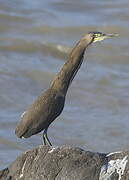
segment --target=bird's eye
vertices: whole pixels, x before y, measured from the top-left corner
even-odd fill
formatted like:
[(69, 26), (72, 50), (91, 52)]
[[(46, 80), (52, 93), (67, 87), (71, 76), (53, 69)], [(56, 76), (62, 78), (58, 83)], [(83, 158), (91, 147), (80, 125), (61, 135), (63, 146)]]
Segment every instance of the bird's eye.
[(95, 36), (96, 38), (102, 36), (99, 34), (95, 34)]

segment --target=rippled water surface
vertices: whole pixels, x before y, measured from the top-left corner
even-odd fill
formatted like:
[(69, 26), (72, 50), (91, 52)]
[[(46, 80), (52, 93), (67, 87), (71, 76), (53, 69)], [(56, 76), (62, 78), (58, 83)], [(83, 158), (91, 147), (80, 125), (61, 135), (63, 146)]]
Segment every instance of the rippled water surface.
[(0, 168), (4, 168), (16, 158), (21, 152), (34, 147), (42, 143), (40, 134), (27, 139), (22, 140), (17, 138), (14, 133), (16, 124), (20, 119), (20, 115), (33, 100), (44, 90), (49, 86), (51, 81), (66, 60), (69, 52), (75, 43), (79, 40), (81, 36), (89, 31), (101, 31), (107, 33), (118, 33), (119, 37), (106, 40), (100, 43), (93, 44), (87, 51), (82, 65), (68, 92), (65, 108), (62, 114), (50, 127), (48, 133), (51, 140), (55, 146), (66, 144), (78, 146), (87, 150), (103, 152), (116, 151), (129, 148), (129, 0), (104, 1), (100, 0), (96, 1), (80, 0), (37, 0), (24, 0), (20, 1), (14, 0), (1, 0), (0, 3)]

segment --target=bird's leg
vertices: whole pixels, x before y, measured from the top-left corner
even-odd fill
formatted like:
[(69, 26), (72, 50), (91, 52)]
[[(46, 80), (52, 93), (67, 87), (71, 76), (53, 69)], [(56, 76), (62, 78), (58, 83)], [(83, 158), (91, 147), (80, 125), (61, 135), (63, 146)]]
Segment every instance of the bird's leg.
[(44, 131), (43, 133), (43, 144), (46, 145), (46, 141), (44, 135)]
[(52, 145), (49, 139), (48, 140), (47, 132), (48, 128), (46, 128), (43, 133), (43, 139), (44, 145), (47, 145), (52, 146)]

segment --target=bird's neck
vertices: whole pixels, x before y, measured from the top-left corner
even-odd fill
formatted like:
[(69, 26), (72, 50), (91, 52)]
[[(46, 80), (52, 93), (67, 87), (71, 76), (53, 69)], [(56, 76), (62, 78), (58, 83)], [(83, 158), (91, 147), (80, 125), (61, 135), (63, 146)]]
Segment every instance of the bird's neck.
[(88, 46), (90, 43), (91, 45), (91, 41), (89, 42), (86, 40), (88, 39), (82, 38), (76, 45), (71, 52), (68, 59), (61, 69), (60, 71), (56, 76), (52, 83), (52, 88), (55, 88), (61, 91), (66, 95), (68, 88), (74, 78), (80, 67), (82, 63), (85, 50)]

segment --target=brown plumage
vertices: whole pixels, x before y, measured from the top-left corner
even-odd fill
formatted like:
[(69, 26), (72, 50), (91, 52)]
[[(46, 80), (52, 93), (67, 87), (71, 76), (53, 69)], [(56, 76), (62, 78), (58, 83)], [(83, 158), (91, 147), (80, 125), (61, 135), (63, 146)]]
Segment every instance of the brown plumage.
[[(65, 96), (61, 93), (59, 92), (55, 89), (49, 88), (51, 89), (46, 90), (42, 95), (38, 97), (36, 101), (27, 109), (27, 111), (23, 114), (22, 119), (18, 125), (17, 125), (15, 133), (20, 138), (25, 137), (23, 138), (27, 138), (31, 136), (40, 132), (49, 126), (49, 125), (62, 111), (64, 106)], [(58, 112), (57, 110), (58, 108)]]
[(49, 126), (61, 113), (64, 107), (65, 99), (68, 88), (76, 74), (82, 63), (85, 50), (91, 43), (98, 40), (99, 39), (96, 38), (101, 37), (101, 39), (104, 39), (105, 35), (99, 32), (93, 32), (84, 36), (76, 45), (71, 52), (68, 59), (62, 68), (53, 81), (49, 89), (47, 90), (42, 94), (37, 99), (23, 114), (21, 118), (21, 120), (18, 124), (15, 131), (16, 135), (20, 138), (27, 138), (44, 130), (43, 136), (44, 144), (46, 144), (51, 145), (51, 144), (47, 136), (47, 130)]

